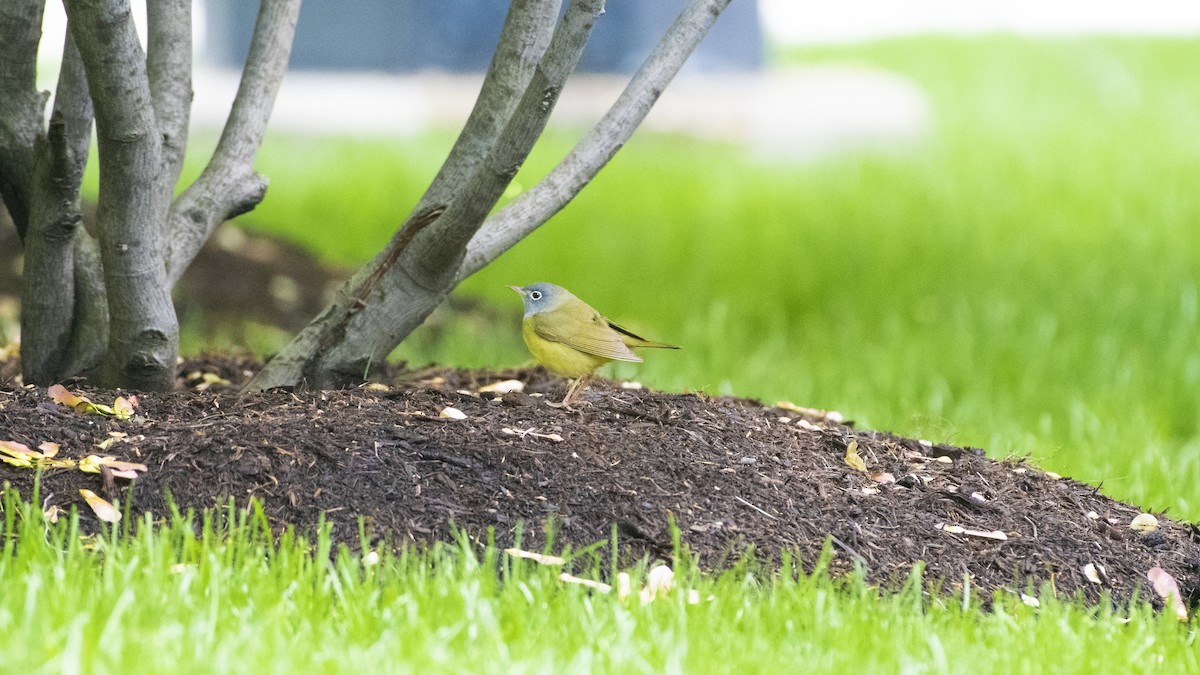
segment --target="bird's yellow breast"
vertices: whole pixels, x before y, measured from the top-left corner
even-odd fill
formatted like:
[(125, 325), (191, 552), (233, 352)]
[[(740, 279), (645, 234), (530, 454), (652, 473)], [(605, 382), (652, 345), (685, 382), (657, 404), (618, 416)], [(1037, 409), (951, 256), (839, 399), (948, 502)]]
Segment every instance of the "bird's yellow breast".
[(536, 360), (547, 369), (561, 376), (569, 378), (578, 378), (592, 373), (611, 359), (583, 352), (566, 345), (546, 339), (537, 334), (529, 319), (524, 319), (522, 327), (522, 332), (525, 343)]

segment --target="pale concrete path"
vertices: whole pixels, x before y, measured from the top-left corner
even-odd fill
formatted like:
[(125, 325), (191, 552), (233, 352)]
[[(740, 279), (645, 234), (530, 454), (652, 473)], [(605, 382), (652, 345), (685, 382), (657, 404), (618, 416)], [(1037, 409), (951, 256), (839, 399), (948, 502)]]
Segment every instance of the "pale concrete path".
[[(773, 156), (803, 160), (849, 148), (904, 143), (920, 136), (930, 122), (930, 111), (924, 93), (908, 79), (880, 70), (841, 64), (832, 64), (745, 75), (683, 75), (668, 87), (642, 128), (653, 131), (690, 133), (699, 137), (743, 143)], [(458, 128), (470, 113), (482, 76), (429, 73), (407, 76), (364, 74), (293, 72), (286, 77), (269, 127), (273, 132), (393, 136), (408, 136), (434, 128)], [(585, 128), (594, 124), (619, 94), (627, 79), (608, 75), (578, 75), (570, 80), (551, 119), (552, 126)], [(194, 129), (220, 129), (236, 90), (238, 74), (226, 71), (198, 71), (195, 82), (196, 94), (192, 117)]]

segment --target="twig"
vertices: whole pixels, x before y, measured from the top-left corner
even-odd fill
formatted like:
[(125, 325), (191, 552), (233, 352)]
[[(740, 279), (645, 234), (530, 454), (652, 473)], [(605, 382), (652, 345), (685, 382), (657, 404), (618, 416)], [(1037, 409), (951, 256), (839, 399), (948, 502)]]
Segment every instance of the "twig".
[(467, 469), (473, 469), (474, 465), (470, 461), (457, 457), (434, 451), (419, 451), (418, 455), (422, 460), (437, 461)]
[(760, 508), (739, 496), (735, 496), (735, 499), (745, 505), (757, 511), (763, 515), (771, 519), (775, 520), (779, 520), (779, 518)]
[(833, 543), (856, 559), (864, 566), (869, 567), (867, 559), (860, 554), (854, 549), (832, 534), (828, 535)]

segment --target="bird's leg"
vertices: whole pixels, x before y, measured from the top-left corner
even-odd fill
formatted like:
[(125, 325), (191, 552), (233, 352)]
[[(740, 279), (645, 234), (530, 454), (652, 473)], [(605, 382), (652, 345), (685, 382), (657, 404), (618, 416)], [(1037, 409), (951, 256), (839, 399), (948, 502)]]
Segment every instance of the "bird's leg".
[(579, 393), (586, 385), (591, 378), (590, 374), (579, 377), (572, 381), (562, 402), (555, 404), (550, 404), (554, 407), (569, 408), (570, 404)]

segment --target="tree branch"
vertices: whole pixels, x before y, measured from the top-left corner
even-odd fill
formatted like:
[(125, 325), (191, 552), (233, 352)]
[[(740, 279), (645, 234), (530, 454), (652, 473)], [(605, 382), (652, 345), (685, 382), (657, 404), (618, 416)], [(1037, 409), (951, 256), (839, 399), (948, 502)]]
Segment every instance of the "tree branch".
[(486, 220), (467, 246), (467, 252), (458, 274), (460, 280), (474, 274), (546, 222), (576, 196), (623, 146), (643, 121), (661, 94), (731, 0), (694, 0), (684, 10), (631, 80), (616, 102), (595, 126), (558, 165), (539, 182)]
[(268, 120), (289, 59), (301, 0), (262, 0), (246, 64), (235, 100), (216, 150), (199, 178), (179, 196), (171, 207), (167, 222), (168, 246), (166, 259), (167, 283), (173, 287), (215, 228), (225, 220), (252, 210), (265, 196), (267, 180), (254, 171), (253, 163), (264, 136)]
[(70, 373), (62, 369), (72, 333), (72, 319), (76, 313), (74, 239), (89, 237), (79, 226), (82, 221), (79, 190), (90, 147), (92, 110), (84, 68), (73, 38), (68, 31), (64, 44), (62, 64), (47, 137), (38, 145), (31, 196), (31, 210), (26, 242), (25, 270), (22, 288), (22, 334), (26, 337), (22, 350), (22, 370), (26, 382), (44, 385), (58, 381)]
[[(594, 22), (603, 9), (603, 0), (574, 0), (568, 8), (512, 111), (487, 153), (472, 172), (458, 174), (447, 205), (421, 203), (385, 249), (346, 284), (335, 303), (299, 335), (246, 386), (256, 390), (306, 383), (321, 388), (340, 386), (360, 378), (370, 365), (382, 363), (394, 346), (424, 320), (450, 290), (466, 244), (509, 184), (541, 133), (566, 80), (576, 66)], [(517, 15), (518, 10), (531, 11), (531, 6), (514, 4), (505, 23), (527, 20), (523, 35), (516, 27), (502, 32), (508, 40), (500, 44), (492, 68), (505, 58), (518, 58), (524, 51), (509, 51), (506, 57), (499, 52), (514, 49), (522, 38), (536, 47), (536, 40), (525, 37), (539, 25), (536, 14)], [(473, 116), (483, 114), (478, 104)], [(509, 101), (518, 94), (514, 89), (509, 95)]]
[(488, 69), (479, 95), (469, 117), (441, 168), (411, 214), (410, 219), (432, 207), (448, 203), (462, 186), (476, 171), (493, 149), (506, 124), (512, 119), (515, 110), (551, 40), (561, 7), (561, 0), (515, 0), (511, 5), (500, 35), (498, 46)]
[(191, 0), (153, 0), (147, 3), (147, 72), (156, 121), (161, 135), (163, 154), (163, 171), (160, 177), (160, 186), (170, 196), (178, 179), (186, 151), (190, 110), (193, 98), (192, 79), (192, 27)]
[(29, 192), (32, 186), (37, 141), (43, 136), (43, 112), (47, 96), (36, 91), (36, 60), (45, 0), (5, 0), (0, 6), (0, 198), (6, 206), (22, 240), (26, 237), (30, 213)]
[(173, 387), (175, 362), (178, 351), (178, 327), (163, 266), (162, 222), (166, 215), (168, 194), (146, 187), (154, 184), (162, 170), (161, 140), (155, 121), (145, 62), (127, 0), (64, 0), (70, 27), (82, 58), (94, 104), (99, 147), (100, 181), (98, 228), (109, 310), (109, 344), (99, 384), (120, 384), (135, 389), (165, 390)]

